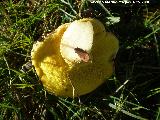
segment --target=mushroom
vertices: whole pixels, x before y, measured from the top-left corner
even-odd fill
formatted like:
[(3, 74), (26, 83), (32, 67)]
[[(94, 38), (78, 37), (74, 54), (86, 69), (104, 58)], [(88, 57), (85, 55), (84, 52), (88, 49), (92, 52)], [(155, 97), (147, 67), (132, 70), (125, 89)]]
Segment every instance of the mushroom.
[(104, 26), (99, 20), (90, 18), (86, 18), (78, 20), (68, 23), (67, 23), (60, 26), (54, 31), (47, 36), (44, 40), (33, 45), (33, 48), (31, 54), (32, 63), (35, 68), (37, 74), (42, 82), (43, 86), (50, 92), (58, 96), (71, 97), (77, 97), (89, 93), (94, 90), (103, 83), (111, 76), (114, 70), (114, 65), (113, 56), (116, 56), (119, 47), (119, 43), (117, 38), (111, 33), (106, 31)]

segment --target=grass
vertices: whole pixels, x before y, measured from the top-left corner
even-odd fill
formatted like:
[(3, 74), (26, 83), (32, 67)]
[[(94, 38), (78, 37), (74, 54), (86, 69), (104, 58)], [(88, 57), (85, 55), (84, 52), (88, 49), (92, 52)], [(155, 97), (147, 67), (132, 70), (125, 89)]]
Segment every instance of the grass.
[[(22, 0), (8, 0), (0, 3), (0, 60), (0, 119), (5, 120), (26, 120), (24, 119), (47, 120), (53, 119), (58, 120), (73, 120), (77, 119), (84, 120), (98, 119), (103, 120), (135, 119), (144, 120), (160, 120), (160, 81), (159, 83), (160, 75), (160, 57), (159, 52), (160, 42), (160, 25), (159, 21), (160, 15), (160, 10), (153, 5), (145, 4), (111, 4), (113, 5), (105, 4), (91, 3), (85, 0), (56, 0), (32, 0), (28, 1)], [(23, 65), (30, 60), (30, 54), (33, 44), (38, 40), (43, 40), (43, 37), (55, 29), (61, 24), (79, 19), (84, 17), (91, 17), (96, 18), (103, 22), (107, 30), (113, 32), (118, 38), (121, 46), (116, 59), (116, 69), (115, 74), (100, 87), (91, 93), (74, 99), (59, 97), (49, 94), (43, 87), (34, 69), (24, 72), (21, 70)], [(120, 21), (114, 24), (106, 25), (109, 17), (121, 17)]]

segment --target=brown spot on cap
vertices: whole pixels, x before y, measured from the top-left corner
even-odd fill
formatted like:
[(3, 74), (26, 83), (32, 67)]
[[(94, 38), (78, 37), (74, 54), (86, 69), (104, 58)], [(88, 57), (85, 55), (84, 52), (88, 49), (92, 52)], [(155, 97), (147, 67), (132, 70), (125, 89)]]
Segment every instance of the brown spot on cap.
[(90, 58), (88, 53), (84, 50), (80, 48), (74, 48), (75, 52), (76, 53), (77, 53), (79, 57), (80, 57), (83, 62), (88, 62)]

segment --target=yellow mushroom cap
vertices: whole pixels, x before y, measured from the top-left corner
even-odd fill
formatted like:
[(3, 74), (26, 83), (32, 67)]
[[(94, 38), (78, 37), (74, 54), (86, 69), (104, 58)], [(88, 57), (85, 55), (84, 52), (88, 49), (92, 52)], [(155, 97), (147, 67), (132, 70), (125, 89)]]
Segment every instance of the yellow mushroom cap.
[(103, 83), (106, 79), (110, 77), (114, 71), (112, 58), (116, 55), (119, 47), (118, 40), (112, 33), (106, 31), (102, 23), (96, 19), (88, 18), (77, 20), (71, 23), (67, 23), (60, 26), (53, 32), (48, 35), (42, 42), (38, 42), (34, 45), (31, 53), (32, 63), (34, 65), (35, 69), (45, 88), (50, 92), (56, 95), (60, 96), (71, 97), (75, 97), (86, 94), (94, 90)]

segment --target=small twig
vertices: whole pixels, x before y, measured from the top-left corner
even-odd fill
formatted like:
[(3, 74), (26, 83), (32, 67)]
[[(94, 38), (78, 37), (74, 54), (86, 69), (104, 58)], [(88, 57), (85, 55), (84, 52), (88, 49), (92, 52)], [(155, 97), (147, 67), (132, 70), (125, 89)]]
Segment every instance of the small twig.
[(116, 91), (116, 93), (130, 81), (128, 80), (127, 80), (123, 83), (124, 84), (120, 86)]

